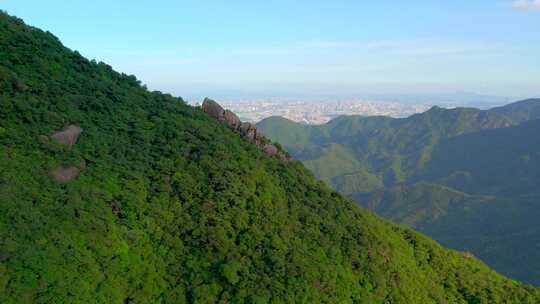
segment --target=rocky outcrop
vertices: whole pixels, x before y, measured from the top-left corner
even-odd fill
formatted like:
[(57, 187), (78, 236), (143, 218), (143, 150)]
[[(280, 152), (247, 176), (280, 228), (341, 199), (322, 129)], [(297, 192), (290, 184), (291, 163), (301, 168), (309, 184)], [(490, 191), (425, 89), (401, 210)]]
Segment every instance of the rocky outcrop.
[(218, 103), (211, 99), (205, 98), (202, 105), (202, 110), (210, 116), (223, 123), (226, 124), (234, 130), (238, 132), (247, 140), (255, 145), (259, 149), (268, 155), (274, 157), (276, 157), (283, 161), (290, 161), (290, 157), (284, 152), (270, 142), (267, 138), (262, 135), (253, 124), (246, 122), (241, 122), (241, 121), (236, 114), (229, 110), (224, 110)]
[(64, 167), (66, 166), (61, 166), (52, 172), (52, 177), (58, 182), (62, 183), (66, 183), (71, 181), (76, 178), (80, 174), (80, 170), (78, 167), (72, 166)]
[(205, 98), (202, 105), (202, 110), (209, 115), (214, 118), (220, 121), (224, 121), (224, 114), (225, 110), (216, 102), (215, 101), (208, 98)]
[[(78, 126), (74, 125), (70, 125), (62, 130), (55, 133), (50, 137), (55, 140), (59, 143), (67, 146), (71, 148), (76, 144), (80, 136), (83, 131), (83, 129)], [(84, 161), (79, 167), (75, 166), (61, 166), (52, 171), (51, 174), (52, 178), (58, 182), (62, 183), (66, 183), (71, 181), (78, 177), (81, 171), (85, 166)]]
[(61, 144), (65, 145), (71, 148), (72, 146), (76, 144), (77, 141), (83, 130), (79, 127), (75, 125), (70, 125), (64, 129), (53, 134), (51, 137)]
[(265, 144), (262, 149), (266, 154), (273, 156), (277, 155), (279, 152), (279, 151), (276, 146), (275, 146), (271, 144)]
[(257, 138), (257, 131), (256, 127), (253, 124), (246, 122), (242, 123), (239, 129), (239, 131), (249, 140), (255, 142)]
[(238, 129), (241, 125), (242, 123), (236, 114), (229, 110), (225, 110), (223, 114), (223, 118), (224, 120), (227, 124), (235, 129)]

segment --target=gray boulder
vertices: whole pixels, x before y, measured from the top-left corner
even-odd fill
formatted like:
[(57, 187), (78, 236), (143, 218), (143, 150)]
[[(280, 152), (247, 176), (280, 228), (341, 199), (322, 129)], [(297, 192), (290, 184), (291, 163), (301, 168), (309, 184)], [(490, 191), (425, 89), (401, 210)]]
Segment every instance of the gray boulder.
[(64, 129), (53, 134), (52, 137), (54, 139), (61, 144), (65, 145), (71, 148), (74, 144), (75, 145), (83, 130), (83, 129), (78, 126), (74, 125), (70, 125)]
[(223, 114), (224, 121), (230, 126), (235, 129), (238, 129), (241, 125), (242, 123), (236, 114), (229, 110), (225, 110)]
[(214, 118), (220, 121), (224, 121), (224, 110), (218, 103), (211, 99), (207, 98), (205, 98), (202, 105), (202, 110), (209, 115)]
[(275, 145), (271, 144), (265, 144), (262, 149), (266, 154), (270, 156), (273, 156), (277, 155), (279, 151)]
[(252, 124), (247, 122), (243, 122), (240, 127), (240, 130), (241, 132), (249, 141), (254, 142), (256, 139), (257, 135), (257, 131), (256, 127)]
[(287, 162), (291, 161), (291, 158), (283, 153), (279, 153), (278, 156), (279, 159), (283, 162)]

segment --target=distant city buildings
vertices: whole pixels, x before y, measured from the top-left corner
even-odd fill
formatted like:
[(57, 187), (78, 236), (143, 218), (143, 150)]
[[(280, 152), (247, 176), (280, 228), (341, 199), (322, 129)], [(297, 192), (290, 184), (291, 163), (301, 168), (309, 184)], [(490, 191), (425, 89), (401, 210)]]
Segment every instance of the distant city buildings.
[(252, 100), (248, 101), (240, 100), (235, 101), (221, 101), (225, 108), (229, 109), (236, 113), (242, 120), (246, 121), (257, 122), (265, 118), (272, 116), (281, 116), (294, 121), (309, 124), (323, 124), (340, 115), (355, 115), (374, 116), (379, 115), (395, 117), (406, 117), (416, 113), (424, 112), (432, 106), (425, 104), (406, 104), (394, 102), (380, 101), (353, 100), (345, 101), (304, 101), (282, 100)]

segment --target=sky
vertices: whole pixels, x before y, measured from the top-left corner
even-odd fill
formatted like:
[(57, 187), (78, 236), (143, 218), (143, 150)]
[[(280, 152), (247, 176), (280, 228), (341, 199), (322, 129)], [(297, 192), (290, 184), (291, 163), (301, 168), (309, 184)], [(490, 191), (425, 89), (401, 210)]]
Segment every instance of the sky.
[(32, 25), (53, 33), (69, 48), (77, 50), (88, 58), (106, 62), (121, 72), (135, 75), (151, 88), (184, 96), (206, 91), (221, 92), (255, 92), (259, 94), (317, 92), (330, 94), (342, 92), (388, 94), (471, 92), (491, 95), (529, 97), (540, 95), (540, 0), (479, 0), (339, 1), (287, 1), (283, 0), (263, 1), (176, 1), (156, 0), (152, 1), (100, 0), (84, 1), (47, 0), (0, 0), (0, 8)]

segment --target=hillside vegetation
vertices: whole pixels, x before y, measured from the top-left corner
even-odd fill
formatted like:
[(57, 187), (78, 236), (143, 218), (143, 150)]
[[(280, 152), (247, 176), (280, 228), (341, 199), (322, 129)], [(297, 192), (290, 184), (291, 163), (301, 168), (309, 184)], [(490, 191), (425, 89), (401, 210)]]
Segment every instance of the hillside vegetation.
[[(114, 72), (107, 64), (90, 61), (64, 47), (52, 34), (27, 26), (20, 20), (0, 12), (0, 303), (539, 303), (539, 291), (503, 277), (469, 255), (445, 249), (433, 241), (409, 229), (393, 225), (362, 209), (316, 180), (299, 162), (284, 162), (266, 155), (232, 129), (210, 117), (198, 108), (188, 106), (179, 98), (146, 90), (135, 77)], [(72, 124), (83, 131), (70, 148), (50, 136)], [(58, 182), (50, 173), (60, 166), (80, 169), (80, 175)]]
[[(319, 126), (308, 126), (277, 118), (269, 118), (257, 124), (262, 132), (272, 139), (279, 142), (318, 177), (340, 192), (353, 198), (362, 205), (395, 222), (408, 225), (425, 233), (452, 248), (470, 251), (497, 270), (512, 277), (529, 283), (540, 284), (540, 251), (538, 247), (540, 236), (536, 219), (540, 212), (540, 136), (540, 99), (531, 99), (484, 111), (471, 108), (444, 109), (435, 107), (426, 112), (406, 118), (343, 116)], [(284, 126), (291, 130), (289, 134), (281, 130)]]

